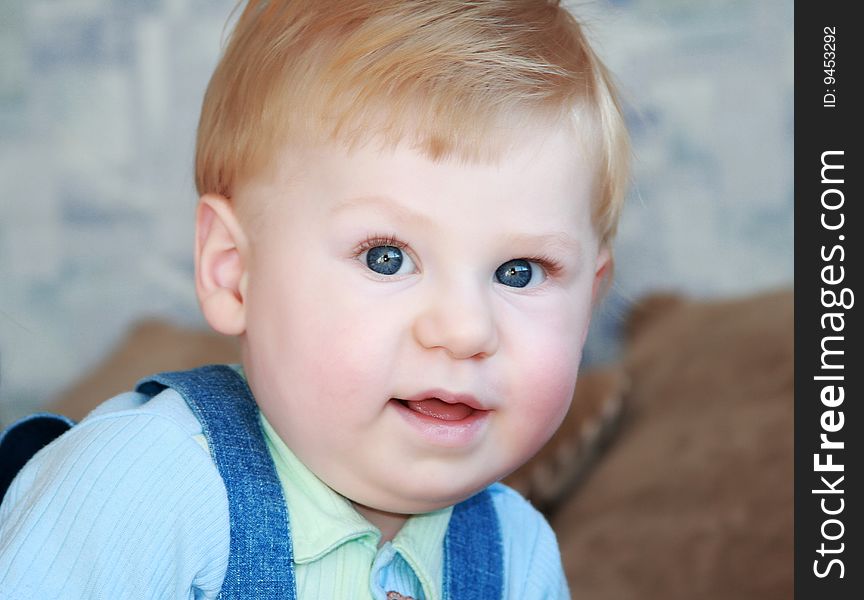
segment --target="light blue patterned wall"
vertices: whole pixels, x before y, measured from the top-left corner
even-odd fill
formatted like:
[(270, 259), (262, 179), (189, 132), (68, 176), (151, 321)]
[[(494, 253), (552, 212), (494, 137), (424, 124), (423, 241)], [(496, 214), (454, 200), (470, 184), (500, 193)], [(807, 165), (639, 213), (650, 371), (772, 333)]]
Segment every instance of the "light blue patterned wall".
[(793, 2), (786, 0), (619, 0), (610, 4), (587, 3), (602, 55), (618, 77), (627, 102), (635, 153), (634, 184), (620, 227), (616, 248), (616, 281), (612, 292), (596, 317), (587, 354), (590, 361), (614, 356), (614, 342), (621, 319), (635, 299), (653, 289), (675, 290), (700, 297), (739, 295), (768, 288), (791, 285), (793, 274)]
[[(196, 199), (191, 179), (194, 129), (203, 90), (216, 59), (232, 0), (1, 0), (0, 11), (0, 417), (7, 419), (32, 409), (100, 358), (134, 319), (159, 314), (183, 323), (200, 325), (191, 278), (192, 219)], [(592, 359), (610, 357), (615, 328), (630, 302), (648, 289), (671, 288), (705, 296), (736, 294), (792, 282), (792, 2), (787, 0), (621, 0), (584, 3), (577, 11), (586, 15), (602, 55), (618, 76), (627, 101), (636, 151), (635, 188), (617, 240), (617, 282), (597, 320), (588, 355)]]

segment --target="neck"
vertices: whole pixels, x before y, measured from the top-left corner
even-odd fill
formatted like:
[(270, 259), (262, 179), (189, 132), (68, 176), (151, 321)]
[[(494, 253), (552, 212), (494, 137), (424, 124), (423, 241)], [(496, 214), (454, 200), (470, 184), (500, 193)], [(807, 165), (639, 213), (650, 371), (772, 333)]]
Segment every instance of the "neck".
[(352, 502), (353, 508), (373, 525), (379, 529), (381, 533), (380, 545), (393, 539), (408, 519), (410, 515), (387, 512), (372, 508)]

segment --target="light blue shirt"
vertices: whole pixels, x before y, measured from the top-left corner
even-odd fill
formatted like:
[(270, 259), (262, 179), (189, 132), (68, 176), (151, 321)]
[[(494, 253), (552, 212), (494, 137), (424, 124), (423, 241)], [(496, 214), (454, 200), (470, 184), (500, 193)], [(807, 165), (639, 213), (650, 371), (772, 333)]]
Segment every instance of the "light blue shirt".
[[(225, 488), (210, 455), (200, 442), (201, 426), (178, 393), (168, 389), (145, 404), (146, 396), (126, 392), (100, 406), (85, 420), (33, 458), (14, 481), (0, 509), (0, 599), (103, 598), (108, 599), (217, 598), (227, 566), (229, 543), (228, 503)], [(569, 598), (554, 534), (540, 514), (511, 489), (496, 484), (492, 496), (501, 522), (505, 572), (505, 598), (522, 600), (555, 600)], [(397, 580), (418, 599), (425, 597), (423, 581), (439, 571), (433, 556), (421, 564), (409, 564), (391, 543), (377, 548), (355, 598), (383, 598), (390, 580)], [(312, 586), (300, 591), (299, 600), (320, 599)], [(295, 535), (303, 536), (304, 524), (292, 522)]]

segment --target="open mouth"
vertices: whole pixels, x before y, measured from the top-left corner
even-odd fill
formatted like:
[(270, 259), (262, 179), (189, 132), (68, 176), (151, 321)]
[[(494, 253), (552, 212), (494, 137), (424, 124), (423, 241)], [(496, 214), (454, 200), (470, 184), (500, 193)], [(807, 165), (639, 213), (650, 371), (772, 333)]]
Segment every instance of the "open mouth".
[(466, 402), (460, 402), (460, 397), (448, 396), (446, 401), (437, 394), (423, 394), (412, 399), (398, 398), (391, 398), (390, 403), (415, 433), (422, 439), (433, 445), (451, 448), (460, 448), (473, 445), (486, 429), (489, 422), (488, 416), (493, 412), (484, 408), (471, 397), (464, 397)]
[(406, 408), (419, 414), (430, 418), (445, 421), (462, 421), (479, 411), (461, 402), (449, 403), (435, 397), (418, 400), (407, 400), (395, 398), (393, 399)]
[(452, 448), (469, 447), (476, 443), (488, 426), (493, 410), (470, 394), (451, 393), (445, 390), (435, 389), (422, 392), (409, 398), (391, 398), (389, 403), (419, 437), (434, 445)]

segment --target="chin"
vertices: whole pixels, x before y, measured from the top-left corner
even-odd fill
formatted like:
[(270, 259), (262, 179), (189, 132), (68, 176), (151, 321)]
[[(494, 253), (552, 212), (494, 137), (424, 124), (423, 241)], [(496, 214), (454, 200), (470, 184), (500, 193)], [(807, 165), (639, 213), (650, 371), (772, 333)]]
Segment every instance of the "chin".
[(496, 479), (490, 479), (454, 487), (452, 481), (447, 484), (438, 486), (430, 485), (428, 481), (419, 482), (415, 487), (410, 488), (402, 487), (399, 494), (394, 494), (379, 498), (380, 502), (367, 504), (389, 512), (403, 514), (417, 514), (426, 513), (445, 508), (456, 504), (471, 497), (496, 481)]

